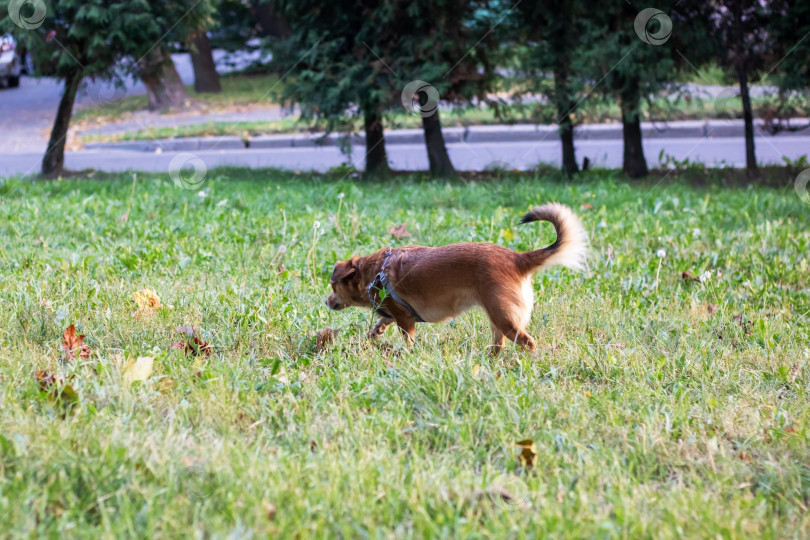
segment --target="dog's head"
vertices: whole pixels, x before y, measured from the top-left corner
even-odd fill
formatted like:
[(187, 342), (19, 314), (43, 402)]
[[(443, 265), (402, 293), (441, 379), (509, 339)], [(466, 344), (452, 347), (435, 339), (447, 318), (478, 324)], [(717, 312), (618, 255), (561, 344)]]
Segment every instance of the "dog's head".
[(326, 304), (330, 309), (337, 310), (342, 310), (349, 306), (365, 306), (369, 305), (369, 301), (368, 296), (364, 294), (363, 288), (360, 282), (360, 278), (357, 266), (358, 257), (354, 257), (347, 261), (340, 261), (336, 264), (332, 275), (330, 279), (330, 284), (332, 288), (332, 292), (326, 300)]

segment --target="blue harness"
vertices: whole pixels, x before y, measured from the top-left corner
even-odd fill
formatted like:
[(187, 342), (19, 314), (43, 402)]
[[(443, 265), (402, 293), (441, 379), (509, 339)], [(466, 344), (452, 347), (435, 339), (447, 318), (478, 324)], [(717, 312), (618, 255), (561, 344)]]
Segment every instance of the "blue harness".
[(385, 273), (385, 268), (388, 262), (389, 257), (394, 251), (389, 247), (386, 252), (384, 261), (381, 270), (375, 277), (368, 287), (368, 293), (372, 308), (378, 315), (386, 318), (393, 319), (391, 315), (379, 308), (380, 304), (376, 303), (374, 299), (374, 290), (380, 291), (384, 290), (386, 293), (386, 297), (390, 297), (396, 302), (406, 308), (416, 320), (418, 322), (426, 322), (407, 301), (398, 295), (391, 285)]

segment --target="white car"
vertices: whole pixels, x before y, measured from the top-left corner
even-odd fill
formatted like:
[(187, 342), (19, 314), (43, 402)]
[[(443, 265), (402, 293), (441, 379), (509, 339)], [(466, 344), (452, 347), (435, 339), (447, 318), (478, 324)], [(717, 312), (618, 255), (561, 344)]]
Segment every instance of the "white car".
[(9, 87), (18, 87), (20, 82), (20, 76), (22, 72), (22, 62), (17, 48), (17, 44), (14, 38), (9, 35), (0, 36), (0, 81), (3, 81)]

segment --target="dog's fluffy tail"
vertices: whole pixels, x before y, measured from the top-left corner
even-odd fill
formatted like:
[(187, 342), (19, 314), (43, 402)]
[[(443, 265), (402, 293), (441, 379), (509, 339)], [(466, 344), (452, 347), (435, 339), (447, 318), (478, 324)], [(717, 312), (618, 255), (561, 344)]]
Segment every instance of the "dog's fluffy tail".
[(584, 266), (587, 251), (588, 241), (587, 234), (581, 222), (571, 209), (566, 206), (556, 203), (549, 203), (535, 208), (520, 219), (522, 224), (539, 221), (549, 221), (555, 228), (557, 237), (554, 243), (547, 247), (536, 251), (521, 253), (518, 262), (519, 270), (523, 273), (531, 273), (542, 267), (553, 265), (560, 265), (578, 269)]

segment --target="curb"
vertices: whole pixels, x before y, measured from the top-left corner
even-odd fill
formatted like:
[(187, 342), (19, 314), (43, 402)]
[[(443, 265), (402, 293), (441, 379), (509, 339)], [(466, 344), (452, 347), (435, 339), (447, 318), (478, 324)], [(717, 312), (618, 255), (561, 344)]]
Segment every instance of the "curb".
[[(311, 134), (291, 134), (263, 135), (245, 139), (235, 136), (203, 137), (94, 143), (85, 144), (84, 148), (90, 150), (124, 150), (138, 152), (165, 152), (231, 150), (241, 149), (306, 148), (322, 146), (339, 146), (349, 141), (353, 146), (365, 144), (365, 138), (363, 134), (315, 133)], [(559, 135), (557, 125), (515, 124), (442, 128), (442, 132), (447, 143), (559, 142)], [(653, 138), (716, 138), (744, 136), (744, 126), (742, 120), (721, 120), (717, 121), (686, 121), (666, 123), (642, 122), (642, 137), (646, 139)], [(577, 126), (574, 131), (574, 140), (615, 140), (623, 138), (622, 125), (618, 123)], [(385, 132), (385, 140), (387, 145), (420, 145), (425, 143), (422, 129), (402, 129)], [(792, 132), (784, 132), (773, 135), (763, 131), (764, 121), (755, 121), (755, 129), (760, 136), (789, 137)], [(807, 119), (793, 119), (806, 126)]]

